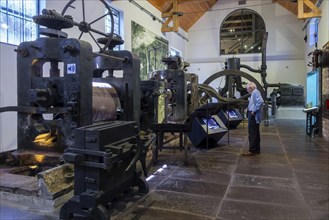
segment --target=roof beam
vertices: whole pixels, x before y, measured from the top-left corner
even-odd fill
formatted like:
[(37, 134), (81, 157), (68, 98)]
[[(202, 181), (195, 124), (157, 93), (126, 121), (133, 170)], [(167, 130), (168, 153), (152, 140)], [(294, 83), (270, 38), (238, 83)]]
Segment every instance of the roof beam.
[[(162, 26), (161, 31), (164, 32), (178, 32), (179, 26), (179, 19), (178, 17), (182, 15), (182, 13), (178, 11), (178, 4), (182, 1), (176, 0), (171, 0), (170, 3), (162, 13), (162, 18), (166, 18), (166, 19)], [(172, 26), (169, 25), (172, 24)]]
[[(298, 0), (298, 19), (304, 19), (308, 18), (321, 17), (321, 11), (312, 1), (308, 0)], [(306, 7), (304, 8), (305, 4), (310, 10), (311, 8), (311, 12), (305, 12)]]

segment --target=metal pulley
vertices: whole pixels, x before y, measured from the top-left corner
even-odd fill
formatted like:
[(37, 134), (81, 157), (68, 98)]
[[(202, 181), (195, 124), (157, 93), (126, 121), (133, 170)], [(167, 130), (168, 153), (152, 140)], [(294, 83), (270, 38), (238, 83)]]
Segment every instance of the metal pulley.
[(120, 35), (114, 34), (113, 33), (112, 38), (110, 37), (105, 37), (99, 38), (98, 37), (97, 42), (103, 45), (106, 45), (107, 46), (109, 50), (113, 50), (113, 47), (114, 49), (117, 45), (121, 45), (125, 42), (124, 41)]
[(63, 38), (67, 38), (67, 33), (61, 31), (62, 29), (71, 28), (72, 28), (74, 24), (71, 16), (67, 15), (63, 16), (55, 11), (56, 10), (51, 10), (43, 9), (41, 15), (39, 15), (33, 16), (33, 20), (35, 23), (45, 27), (47, 28), (40, 28), (39, 33), (46, 36), (53, 37)]

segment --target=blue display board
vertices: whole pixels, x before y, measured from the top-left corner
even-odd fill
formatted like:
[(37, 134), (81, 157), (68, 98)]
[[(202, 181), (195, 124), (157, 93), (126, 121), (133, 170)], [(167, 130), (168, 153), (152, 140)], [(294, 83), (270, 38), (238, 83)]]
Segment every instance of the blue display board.
[(305, 107), (315, 107), (319, 105), (319, 89), (320, 91), (319, 82), (319, 69), (318, 69), (315, 71), (309, 72), (307, 75), (306, 88), (307, 86), (306, 99), (306, 105), (310, 105)]

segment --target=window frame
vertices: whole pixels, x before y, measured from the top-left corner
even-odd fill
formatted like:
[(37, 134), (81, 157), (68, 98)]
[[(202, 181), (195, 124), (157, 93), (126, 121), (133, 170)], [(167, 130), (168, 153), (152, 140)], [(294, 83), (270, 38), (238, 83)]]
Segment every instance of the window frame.
[(315, 46), (313, 47), (317, 47), (318, 40), (319, 24), (319, 18), (312, 18), (309, 24), (308, 32), (309, 40), (308, 46), (310, 47)]
[[(121, 37), (122, 27), (121, 29), (122, 19), (122, 11), (119, 10), (115, 8), (111, 5), (108, 6), (111, 8), (114, 20), (114, 30), (114, 34), (120, 35)], [(107, 15), (105, 21), (105, 32), (108, 33), (109, 33), (111, 29), (110, 24), (111, 24), (110, 19), (111, 19), (109, 15)], [(117, 45), (114, 49), (115, 50), (119, 50), (121, 49), (121, 45)], [(118, 22), (117, 23), (115, 21), (116, 21), (115, 17), (116, 17)], [(104, 12), (107, 13), (107, 10)], [(117, 25), (117, 27), (116, 28), (116, 23)]]

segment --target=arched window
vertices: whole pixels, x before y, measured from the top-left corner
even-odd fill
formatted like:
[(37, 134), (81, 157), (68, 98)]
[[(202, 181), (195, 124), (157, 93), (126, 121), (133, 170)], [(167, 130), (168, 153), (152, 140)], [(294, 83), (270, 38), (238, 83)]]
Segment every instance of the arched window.
[(257, 53), (261, 53), (261, 48), (262, 44), (263, 36), (266, 31), (265, 25), (264, 21), (260, 15), (254, 11), (249, 9), (238, 9), (229, 14), (224, 20), (221, 26), (220, 31), (220, 55), (229, 54), (240, 54)]

